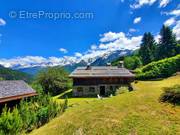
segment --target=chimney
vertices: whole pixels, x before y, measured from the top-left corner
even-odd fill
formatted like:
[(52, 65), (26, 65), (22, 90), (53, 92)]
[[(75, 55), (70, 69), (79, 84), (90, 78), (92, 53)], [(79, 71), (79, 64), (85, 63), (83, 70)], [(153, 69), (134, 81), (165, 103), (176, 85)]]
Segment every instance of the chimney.
[(86, 69), (87, 70), (91, 70), (91, 66), (88, 62)]
[(109, 66), (107, 67), (111, 66), (111, 63), (107, 63), (106, 66)]
[(124, 62), (123, 61), (119, 61), (118, 68), (124, 68)]

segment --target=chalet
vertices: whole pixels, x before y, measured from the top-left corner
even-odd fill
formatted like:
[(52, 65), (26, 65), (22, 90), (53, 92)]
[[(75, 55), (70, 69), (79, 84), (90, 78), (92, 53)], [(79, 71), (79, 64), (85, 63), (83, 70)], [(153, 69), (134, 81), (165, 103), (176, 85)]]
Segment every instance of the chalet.
[(131, 82), (133, 82), (135, 77), (128, 69), (124, 68), (122, 63), (121, 62), (119, 66), (113, 66), (109, 65), (105, 66), (95, 66), (79, 67), (73, 71), (70, 75), (70, 76), (73, 80), (73, 95), (76, 96), (95, 96), (98, 94), (102, 96), (104, 96), (108, 95), (114, 91), (118, 88), (122, 86), (126, 86), (130, 88), (131, 88)]
[(37, 95), (35, 91), (36, 90), (34, 90), (23, 81), (0, 81), (0, 104), (6, 104), (4, 103), (14, 102), (19, 100), (25, 98), (31, 97)]

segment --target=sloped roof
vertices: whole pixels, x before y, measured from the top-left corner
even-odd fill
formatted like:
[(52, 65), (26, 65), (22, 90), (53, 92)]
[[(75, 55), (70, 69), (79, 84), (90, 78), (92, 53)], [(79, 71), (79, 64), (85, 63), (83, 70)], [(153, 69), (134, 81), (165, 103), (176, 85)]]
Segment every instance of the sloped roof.
[(70, 75), (70, 77), (74, 78), (79, 77), (83, 77), (81, 78), (86, 77), (134, 77), (134, 73), (133, 75), (129, 70), (125, 68), (121, 68), (114, 66), (92, 66), (92, 68), (91, 66), (88, 70), (87, 67), (79, 67), (73, 71)]
[(37, 95), (35, 91), (23, 81), (0, 81), (0, 103), (9, 101), (14, 100), (15, 100), (23, 98)]

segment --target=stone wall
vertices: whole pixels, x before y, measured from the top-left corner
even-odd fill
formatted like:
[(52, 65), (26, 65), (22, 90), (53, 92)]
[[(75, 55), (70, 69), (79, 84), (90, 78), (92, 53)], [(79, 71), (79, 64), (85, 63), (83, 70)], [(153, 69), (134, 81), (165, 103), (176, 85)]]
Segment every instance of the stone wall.
[(123, 85), (117, 84), (115, 85), (103, 84), (101, 85), (96, 85), (82, 86), (84, 85), (74, 86), (73, 89), (73, 96), (78, 97), (84, 97), (82, 96), (87, 97), (95, 97), (93, 96), (97, 97), (98, 93), (100, 95), (100, 86), (105, 86), (105, 95), (101, 95), (102, 96), (108, 96), (115, 91), (117, 91), (115, 90), (122, 86), (129, 86), (127, 85)]

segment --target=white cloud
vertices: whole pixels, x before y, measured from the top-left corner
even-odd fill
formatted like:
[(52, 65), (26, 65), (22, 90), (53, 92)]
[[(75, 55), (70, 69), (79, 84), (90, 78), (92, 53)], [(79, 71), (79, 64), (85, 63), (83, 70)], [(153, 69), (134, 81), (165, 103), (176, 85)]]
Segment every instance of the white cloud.
[(137, 29), (131, 28), (130, 27), (129, 32), (134, 33), (132, 32), (137, 32)]
[(160, 0), (159, 8), (160, 7), (166, 7), (170, 2), (170, 0)]
[(175, 26), (173, 27), (173, 31), (176, 35), (176, 37), (179, 41), (180, 39), (180, 21), (177, 21)]
[(48, 61), (48, 59), (45, 59), (49, 62), (53, 63), (55, 66), (57, 63), (61, 63), (63, 60), (63, 58), (51, 57), (50, 56)]
[(134, 19), (133, 23), (136, 24), (140, 22), (141, 21), (141, 17), (138, 17)]
[(145, 5), (149, 5), (150, 6), (156, 2), (158, 0), (135, 0), (137, 1), (133, 4), (129, 6), (133, 9), (137, 9), (140, 8)]
[(180, 9), (176, 9), (174, 10), (168, 13), (171, 15), (180, 16)]
[(38, 64), (45, 62), (46, 62), (46, 59), (40, 56), (28, 56), (24, 57), (18, 57), (10, 59), (0, 59), (0, 65), (2, 65), (6, 67), (12, 67), (21, 65), (21, 66), (25, 67)]
[(109, 33), (106, 33), (100, 36), (102, 37), (100, 40), (100, 42), (108, 42), (113, 41), (124, 36), (124, 33), (121, 32), (117, 33), (111, 32), (107, 32)]
[(106, 56), (114, 51), (121, 50), (134, 50), (138, 48), (139, 48), (141, 42), (142, 36), (138, 36), (132, 37), (131, 38), (127, 37), (125, 33), (121, 32), (117, 33), (113, 32), (109, 32), (102, 34), (100, 40), (100, 44), (98, 45), (93, 45), (92, 44), (91, 49), (84, 53), (82, 55), (80, 58), (76, 58), (78, 59), (77, 61), (83, 60), (89, 63), (93, 62), (96, 58), (101, 57), (102, 57)]
[(76, 52), (75, 55), (75, 57), (82, 57), (82, 54), (78, 52)]
[(106, 44), (100, 44), (99, 47), (99, 49), (107, 49), (108, 47), (107, 48)]
[[(86, 52), (82, 53), (77, 52), (73, 55), (75, 56), (54, 57), (45, 58), (40, 56), (34, 56), (18, 57), (10, 59), (0, 59), (0, 65), (2, 65), (6, 67), (18, 67), (23, 68), (27, 67), (44, 66), (56, 66), (58, 65), (63, 66), (69, 64), (77, 63), (83, 60), (90, 64), (92, 62), (97, 59), (96, 58), (108, 56), (110, 54), (114, 51), (119, 50), (126, 50), (126, 49), (130, 50), (134, 50), (138, 48), (139, 48), (141, 42), (142, 36), (128, 37), (127, 37), (125, 33), (121, 32), (117, 33), (113, 32), (108, 32), (102, 35), (101, 36), (101, 40), (99, 41), (103, 41), (98, 45), (92, 45), (90, 49)], [(61, 49), (62, 50), (65, 48)]]
[(159, 41), (161, 37), (159, 34), (154, 37), (156, 38), (154, 38), (157, 43), (159, 43)]
[(169, 12), (161, 12), (161, 14), (169, 15), (176, 16), (176, 17), (180, 16), (180, 9), (177, 9), (173, 10)]
[(83, 60), (88, 63), (92, 63), (95, 59), (96, 61), (96, 58), (101, 57), (106, 53), (106, 50), (103, 50), (99, 49), (97, 50), (92, 50), (91, 52), (87, 52), (80, 58)]
[[(101, 49), (114, 50), (129, 49), (133, 50), (138, 48), (136, 47), (139, 47), (141, 40), (142, 36), (132, 37), (130, 38), (126, 37), (125, 33), (121, 32), (120, 31), (121, 35), (122, 36), (118, 36), (118, 37), (115, 41), (109, 40), (109, 43), (104, 44), (100, 44), (99, 47)], [(114, 33), (115, 36), (115, 34), (119, 35), (119, 33)], [(105, 33), (104, 35), (106, 35)]]
[(139, 31), (138, 29), (130, 28), (127, 34), (125, 35), (129, 37), (132, 36), (132, 33)]
[(4, 19), (0, 18), (0, 26), (2, 26), (6, 25), (6, 21)]
[(13, 67), (24, 68), (40, 66), (55, 66), (59, 65), (61, 66), (77, 62), (78, 61), (76, 57), (66, 56), (58, 58), (59, 57), (53, 57), (45, 58), (41, 56), (28, 56), (24, 57), (17, 57), (10, 59), (0, 59), (0, 65), (3, 65), (5, 67), (11, 67), (9, 68)]
[(60, 48), (59, 51), (61, 52), (66, 53), (69, 52), (65, 49), (64, 48)]
[(170, 26), (176, 23), (176, 21), (174, 17), (170, 18), (164, 22), (164, 25)]
[[(142, 7), (143, 6), (148, 5), (149, 6), (153, 5), (156, 1), (158, 1), (158, 0), (135, 0), (137, 1), (135, 3), (130, 5), (131, 8), (133, 9), (137, 9)], [(171, 0), (159, 0), (159, 4), (159, 7), (165, 7), (169, 4)]]
[(97, 48), (97, 46), (95, 45), (91, 45), (91, 50), (96, 50)]
[(171, 15), (172, 17), (165, 21), (164, 24), (169, 26), (174, 25), (173, 29), (172, 27), (173, 32), (176, 36), (177, 40), (180, 40), (180, 22), (179, 18), (180, 14), (180, 9), (177, 8), (179, 8), (179, 4), (178, 7), (175, 9), (169, 12), (163, 12), (160, 14)]

